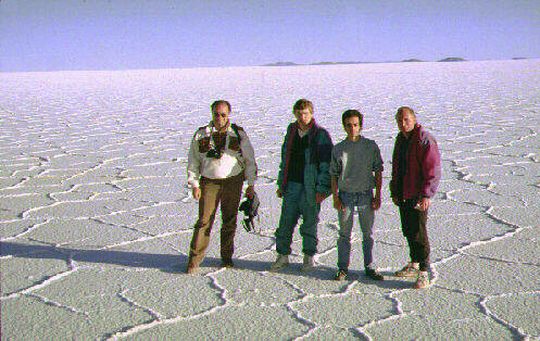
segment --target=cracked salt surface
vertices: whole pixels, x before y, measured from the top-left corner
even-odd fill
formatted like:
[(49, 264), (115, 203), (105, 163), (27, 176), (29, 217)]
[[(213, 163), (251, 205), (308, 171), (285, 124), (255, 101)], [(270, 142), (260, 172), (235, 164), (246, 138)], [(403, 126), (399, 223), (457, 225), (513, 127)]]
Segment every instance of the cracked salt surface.
[[(107, 72), (5, 73), (0, 74), (0, 209), (1, 339), (17, 340), (38, 339), (335, 339), (540, 339), (540, 154), (540, 92), (540, 60), (490, 62), (347, 65), (330, 67), (197, 69)], [(328, 200), (322, 206), (316, 271), (301, 274), (301, 239), (296, 231), (291, 266), (278, 274), (266, 271), (275, 257), (273, 232), (279, 220), (280, 201), (274, 195), (282, 135), (292, 118), (290, 106), (301, 96), (314, 100), (317, 120), (330, 131), (335, 143), (345, 136), (340, 126), (340, 113), (353, 106), (366, 113), (364, 134), (378, 142), (385, 162), (383, 204), (375, 219), (375, 263), (387, 279), (376, 283), (363, 277), (360, 230), (356, 225), (353, 235), (350, 280), (339, 283), (331, 280), (336, 269), (337, 217)], [(208, 105), (218, 97), (232, 101), (234, 120), (247, 129), (256, 151), (260, 169), (257, 187), (262, 203), (256, 233), (248, 233), (238, 226), (234, 269), (219, 269), (219, 222), (215, 225), (211, 245), (199, 276), (183, 274), (197, 207), (185, 183), (186, 153), (194, 130), (209, 121)], [(388, 197), (390, 161), (396, 129), (393, 116), (400, 105), (410, 105), (419, 112), (419, 120), (437, 137), (443, 157), (443, 178), (428, 221), (431, 244), (433, 285), (427, 290), (413, 290), (411, 280), (395, 278), (391, 274), (408, 260), (408, 249), (400, 230), (398, 213)]]

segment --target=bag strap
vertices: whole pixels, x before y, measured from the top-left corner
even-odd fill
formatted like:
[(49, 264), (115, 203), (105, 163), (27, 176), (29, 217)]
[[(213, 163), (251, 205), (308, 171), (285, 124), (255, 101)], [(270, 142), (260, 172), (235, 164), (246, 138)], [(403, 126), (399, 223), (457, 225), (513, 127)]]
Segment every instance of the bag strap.
[[(241, 137), (239, 133), (239, 130), (237, 125), (233, 123), (231, 123), (231, 127), (238, 139), (239, 141), (239, 145), (241, 142)], [(242, 150), (240, 146), (240, 154), (242, 157)]]
[(236, 124), (232, 123), (231, 126), (232, 129), (236, 135), (239, 140), (240, 142), (241, 140), (241, 138), (238, 130), (238, 126)]

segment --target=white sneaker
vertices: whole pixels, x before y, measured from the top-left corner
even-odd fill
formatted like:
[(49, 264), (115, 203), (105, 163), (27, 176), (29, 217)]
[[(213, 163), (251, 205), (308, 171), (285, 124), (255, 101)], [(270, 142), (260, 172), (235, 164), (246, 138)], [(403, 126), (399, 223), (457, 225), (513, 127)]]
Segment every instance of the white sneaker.
[(308, 272), (314, 270), (315, 266), (313, 257), (312, 256), (304, 255), (303, 264), (301, 270), (301, 271), (306, 272)]
[(271, 265), (270, 270), (271, 271), (278, 271), (288, 266), (289, 264), (289, 257), (288, 255), (284, 255), (278, 254), (278, 255), (275, 262)]

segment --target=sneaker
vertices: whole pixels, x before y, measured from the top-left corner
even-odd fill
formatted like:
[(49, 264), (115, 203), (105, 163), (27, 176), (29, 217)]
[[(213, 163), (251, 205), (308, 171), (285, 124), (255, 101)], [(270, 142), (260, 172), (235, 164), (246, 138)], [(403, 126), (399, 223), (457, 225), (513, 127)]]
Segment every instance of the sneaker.
[(372, 268), (367, 267), (366, 269), (365, 267), (365, 275), (371, 279), (373, 280), (377, 280), (381, 281), (384, 280), (384, 276), (378, 273)]
[(413, 262), (409, 263), (404, 267), (400, 270), (395, 272), (395, 276), (400, 277), (414, 277), (418, 275), (419, 269), (419, 264), (417, 263), (411, 263)]
[(315, 266), (313, 256), (304, 255), (303, 264), (301, 270), (301, 271), (306, 272), (313, 271)]
[(234, 267), (234, 263), (233, 263), (232, 259), (223, 259), (221, 263), (221, 267), (224, 268), (232, 268)]
[(428, 287), (430, 284), (429, 276), (427, 271), (420, 271), (419, 270), (417, 279), (414, 285), (414, 288), (417, 289), (422, 289)]
[(278, 271), (288, 266), (289, 264), (289, 256), (287, 255), (282, 255), (278, 254), (278, 255), (275, 262), (271, 265), (270, 271)]
[(344, 269), (339, 269), (336, 274), (334, 278), (334, 280), (338, 281), (347, 280), (349, 279), (348, 275), (348, 271)]

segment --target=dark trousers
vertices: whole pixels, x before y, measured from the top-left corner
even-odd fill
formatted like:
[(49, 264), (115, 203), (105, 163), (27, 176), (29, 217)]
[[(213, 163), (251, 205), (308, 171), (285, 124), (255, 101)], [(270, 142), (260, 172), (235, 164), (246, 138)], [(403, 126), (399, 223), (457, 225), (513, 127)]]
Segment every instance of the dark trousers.
[(222, 226), (221, 229), (221, 258), (224, 260), (231, 260), (234, 250), (234, 240), (237, 224), (237, 217), (239, 204), (241, 197), (244, 178), (243, 174), (225, 179), (211, 179), (203, 178), (200, 180), (201, 196), (199, 203), (199, 216), (195, 227), (190, 245), (190, 249), (188, 267), (197, 267), (202, 261), (210, 241), (210, 235), (218, 206), (221, 205)]
[(408, 200), (400, 204), (399, 208), (400, 214), (402, 231), (407, 240), (409, 246), (411, 262), (418, 263), (421, 271), (427, 271), (429, 267), (429, 260), (430, 248), (427, 231), (427, 223), (428, 211), (420, 211), (414, 208), (417, 202), (416, 200)]

